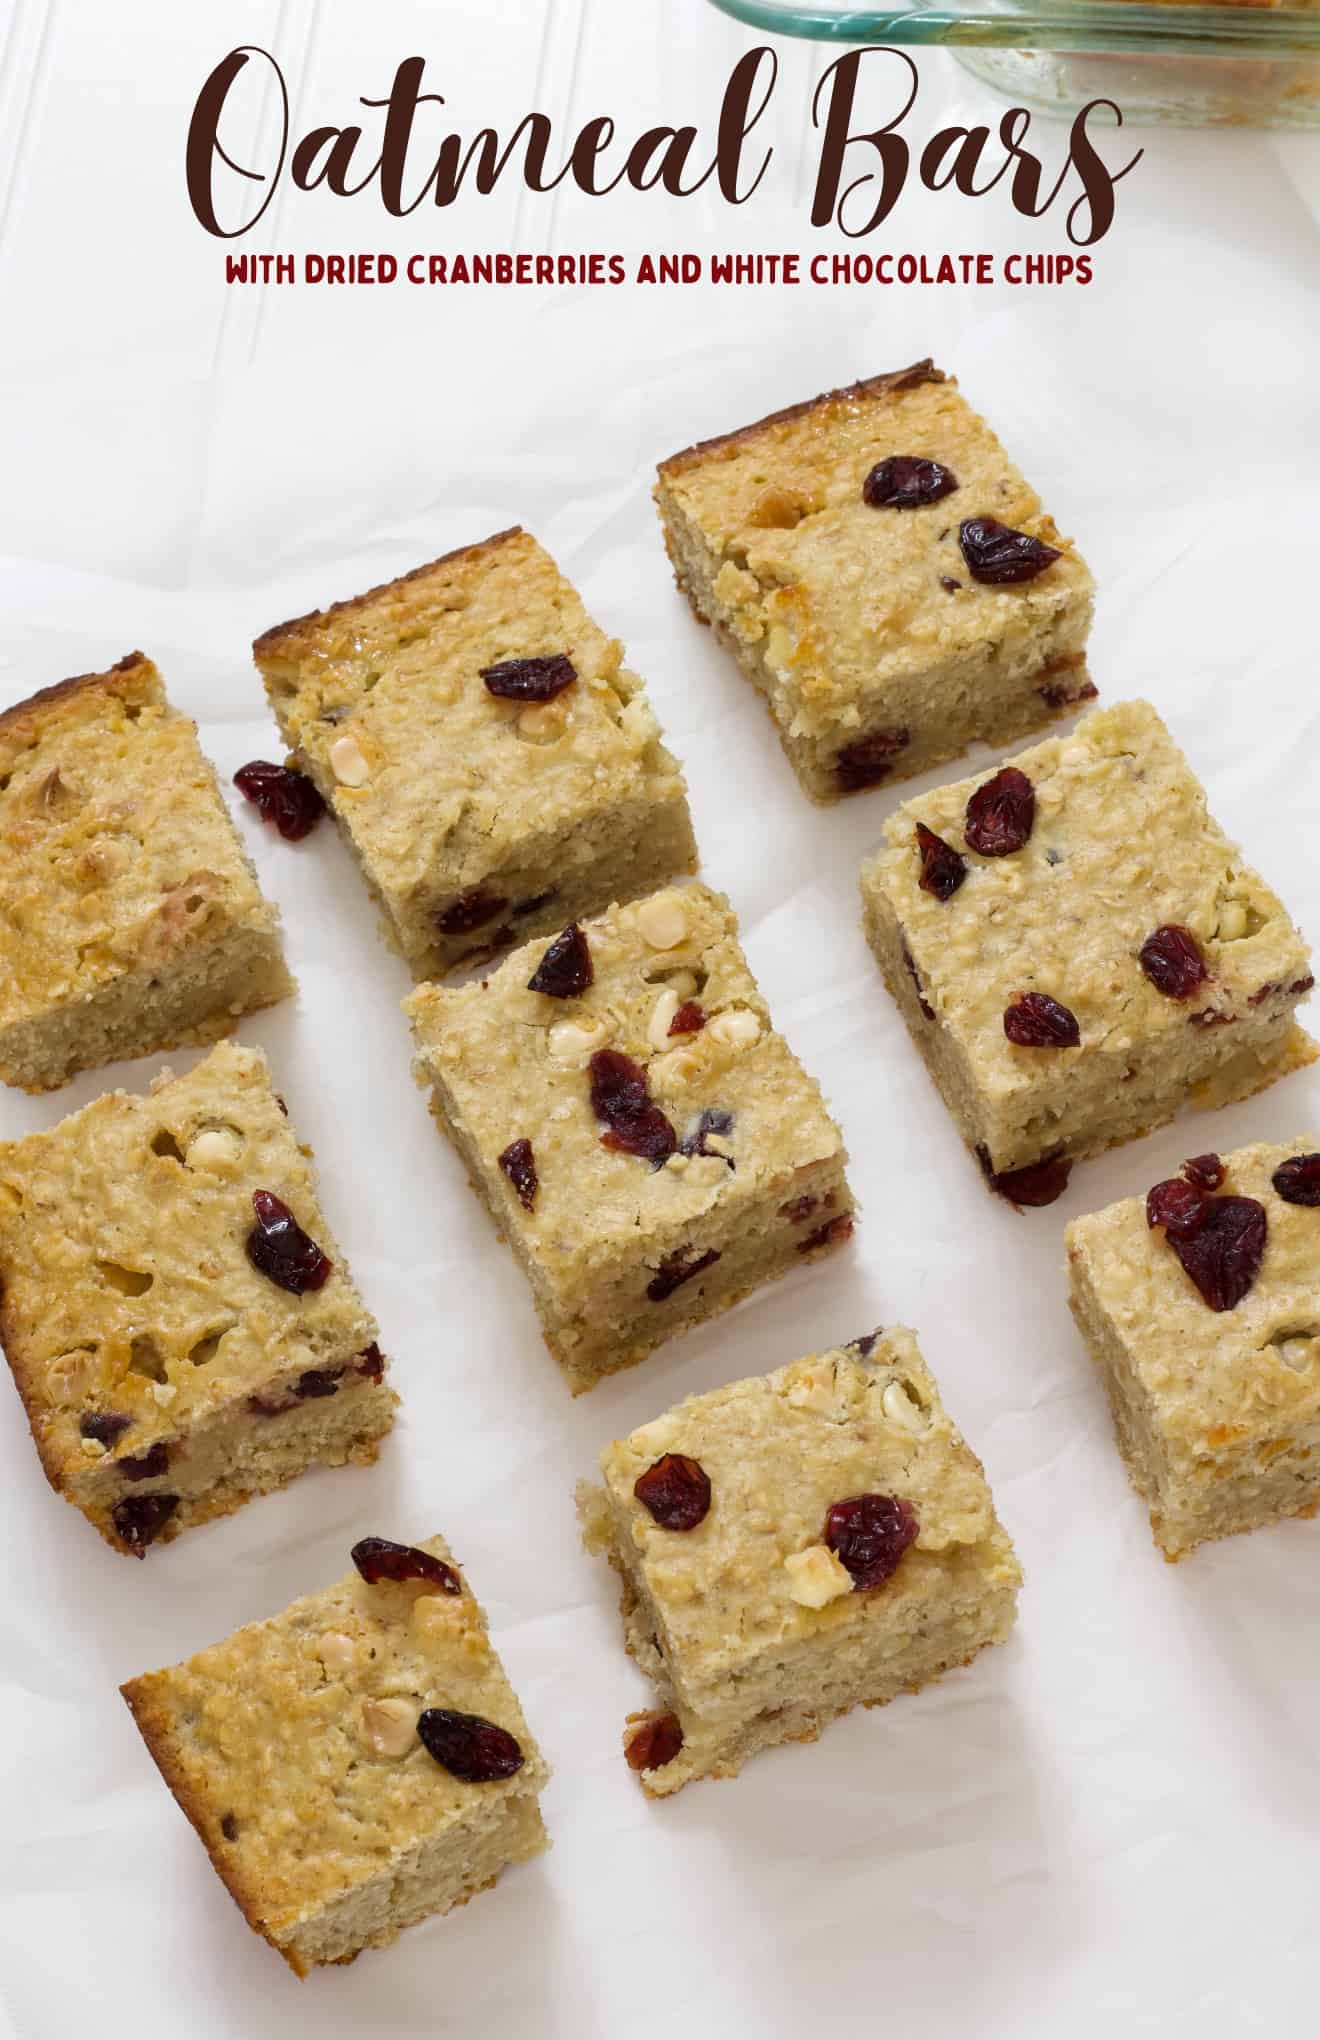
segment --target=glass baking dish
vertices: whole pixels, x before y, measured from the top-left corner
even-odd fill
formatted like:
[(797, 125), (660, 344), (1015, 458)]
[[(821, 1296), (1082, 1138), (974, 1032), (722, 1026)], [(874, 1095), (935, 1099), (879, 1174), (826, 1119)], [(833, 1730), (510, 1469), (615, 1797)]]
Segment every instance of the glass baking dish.
[(1145, 0), (952, 0), (952, 4), (881, 7), (845, 5), (841, 0), (713, 0), (722, 11), (762, 31), (847, 43), (949, 47), (969, 71), (1019, 102), (1066, 119), (1094, 98), (1113, 98), (1129, 122), (1159, 121), (1187, 125), (1244, 125), (1281, 129), (1320, 129), (1320, 3), (1314, 9), (1243, 5), (1145, 4)]

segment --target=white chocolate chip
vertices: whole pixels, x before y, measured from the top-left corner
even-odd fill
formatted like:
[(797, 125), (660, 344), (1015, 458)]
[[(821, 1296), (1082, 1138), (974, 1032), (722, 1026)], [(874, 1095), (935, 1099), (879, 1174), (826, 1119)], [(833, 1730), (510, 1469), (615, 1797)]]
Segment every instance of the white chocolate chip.
[(812, 1368), (791, 1386), (787, 1393), (787, 1400), (794, 1407), (808, 1410), (826, 1416), (837, 1416), (837, 1379), (834, 1363), (826, 1362)]
[(355, 737), (346, 732), (336, 738), (330, 746), (328, 755), (332, 771), (339, 782), (350, 787), (360, 787), (366, 783), (370, 775), (369, 763)]
[(647, 945), (655, 950), (667, 950), (677, 947), (688, 935), (689, 925), (687, 911), (681, 900), (671, 895), (659, 895), (644, 900), (637, 909), (636, 920), (638, 931)]
[(692, 1081), (700, 1073), (701, 1060), (690, 1048), (680, 1046), (655, 1057), (648, 1066), (648, 1073), (653, 1091), (671, 1092)]
[(704, 1152), (709, 1155), (732, 1159), (734, 1151), (733, 1144), (729, 1137), (707, 1131), (704, 1136)]
[(821, 1543), (788, 1557), (783, 1561), (790, 1580), (789, 1591), (792, 1600), (805, 1607), (819, 1609), (853, 1589), (852, 1578), (835, 1553)]
[(1246, 935), (1248, 922), (1246, 908), (1240, 901), (1228, 900), (1221, 909), (1218, 917), (1217, 936), (1222, 941), (1237, 941)]
[(331, 1632), (320, 1641), (317, 1654), (328, 1672), (341, 1673), (350, 1669), (357, 1659), (357, 1647), (349, 1636), (341, 1632)]
[(547, 1037), (549, 1053), (556, 1061), (572, 1064), (584, 1061), (604, 1044), (612, 1030), (610, 1020), (603, 1018), (598, 1020), (558, 1021), (549, 1028)]
[(903, 1382), (894, 1379), (886, 1385), (881, 1398), (882, 1409), (886, 1418), (892, 1423), (913, 1435), (919, 1435), (928, 1428), (926, 1416)]
[(759, 1039), (762, 1030), (759, 1016), (751, 1009), (744, 1007), (732, 1007), (718, 1014), (709, 1022), (707, 1030), (712, 1039), (738, 1050), (751, 1045)]
[(150, 1393), (159, 1406), (166, 1407), (174, 1400), (178, 1392), (177, 1386), (168, 1382), (153, 1382), (150, 1386)]
[(1301, 1372), (1307, 1367), (1315, 1350), (1315, 1336), (1298, 1335), (1289, 1337), (1277, 1342), (1277, 1349), (1283, 1362), (1295, 1371)]
[(650, 1044), (655, 1050), (664, 1050), (668, 1043), (670, 1026), (678, 1010), (680, 1002), (677, 992), (666, 988), (658, 997), (648, 1025), (647, 1037)]
[(97, 1458), (105, 1455), (107, 1448), (101, 1441), (90, 1437), (84, 1437), (81, 1441), (82, 1450), (90, 1457)]
[(413, 1744), (416, 1734), (418, 1715), (413, 1703), (400, 1699), (367, 1700), (363, 1705), (361, 1725), (363, 1742), (374, 1753), (385, 1756), (399, 1756), (405, 1754)]
[(689, 1168), (689, 1157), (681, 1152), (676, 1151), (667, 1158), (665, 1168), (669, 1171), (676, 1174), (684, 1173)]
[(188, 1167), (220, 1171), (225, 1171), (235, 1163), (241, 1154), (243, 1143), (237, 1132), (225, 1126), (201, 1130), (189, 1144), (185, 1155)]

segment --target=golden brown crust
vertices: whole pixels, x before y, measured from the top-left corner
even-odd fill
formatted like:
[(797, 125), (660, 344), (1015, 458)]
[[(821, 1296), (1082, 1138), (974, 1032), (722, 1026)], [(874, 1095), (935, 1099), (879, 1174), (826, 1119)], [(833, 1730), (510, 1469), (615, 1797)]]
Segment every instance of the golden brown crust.
[(902, 370), (887, 372), (832, 390), (772, 413), (742, 428), (699, 442), (658, 463), (658, 472), (662, 477), (681, 473), (726, 448), (740, 444), (777, 425), (789, 422), (834, 404), (880, 397), (927, 383), (938, 383), (948, 379), (929, 357)]
[(259, 1915), (253, 1894), (246, 1889), (238, 1865), (227, 1851), (219, 1851), (208, 1830), (206, 1809), (193, 1790), (187, 1766), (180, 1761), (172, 1730), (172, 1712), (161, 1692), (168, 1678), (167, 1671), (144, 1674), (121, 1685), (119, 1690), (129, 1708), (148, 1751), (168, 1789), (193, 1828), (217, 1874), (250, 1927), (269, 1942), (301, 1978), (309, 1972), (290, 1949), (276, 1942)]
[(252, 650), (258, 660), (282, 643), (303, 633), (308, 626), (321, 624), (326, 618), (370, 607), (384, 596), (399, 588), (428, 576), (438, 568), (463, 558), (480, 556), (526, 535), (523, 527), (516, 525), (502, 530), (481, 541), (453, 549), (390, 581), (375, 586), (352, 598), (348, 598), (269, 628), (254, 640)]
[(133, 651), (105, 670), (72, 676), (37, 691), (25, 699), (0, 712), (0, 734), (18, 739), (18, 748), (23, 746), (26, 725), (30, 725), (34, 735), (52, 715), (84, 693), (97, 692), (131, 702), (163, 701), (163, 684), (154, 662), (140, 651)]

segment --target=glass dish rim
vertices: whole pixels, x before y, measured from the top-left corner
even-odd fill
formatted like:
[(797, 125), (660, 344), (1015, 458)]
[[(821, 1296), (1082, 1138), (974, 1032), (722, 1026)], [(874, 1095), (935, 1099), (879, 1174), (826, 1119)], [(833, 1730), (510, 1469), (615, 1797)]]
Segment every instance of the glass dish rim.
[(763, 32), (847, 44), (986, 46), (1085, 54), (1111, 52), (1178, 54), (1196, 57), (1291, 56), (1320, 51), (1320, 10), (1189, 4), (1142, 0), (944, 0), (942, 4), (876, 7), (845, 0), (710, 0), (721, 12)]

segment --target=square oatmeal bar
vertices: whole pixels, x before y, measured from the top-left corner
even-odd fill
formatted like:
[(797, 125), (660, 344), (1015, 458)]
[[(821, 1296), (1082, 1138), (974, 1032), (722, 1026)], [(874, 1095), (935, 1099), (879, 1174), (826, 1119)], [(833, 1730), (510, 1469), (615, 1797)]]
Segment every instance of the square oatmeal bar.
[(282, 957), (277, 913), (264, 898), (190, 719), (170, 708), (156, 666), (135, 652), (107, 671), (63, 681), (0, 715), (0, 1079), (33, 1092), (56, 1088), (81, 1069), (227, 1034), (241, 1015), (272, 1004), (295, 991)]
[(1182, 1175), (1071, 1223), (1066, 1234), (1072, 1311), (1105, 1381), (1118, 1445), (1134, 1487), (1149, 1507), (1155, 1541), (1168, 1559), (1179, 1559), (1201, 1542), (1320, 1509), (1320, 1140), (1310, 1135), (1285, 1145), (1252, 1145), (1225, 1156), (1201, 1155), (1186, 1163)]
[(626, 1648), (658, 1689), (659, 1710), (629, 1717), (624, 1753), (649, 1794), (664, 1795), (701, 1776), (733, 1776), (755, 1752), (785, 1741), (813, 1739), (829, 1721), (858, 1704), (876, 1705), (913, 1690), (1008, 1636), (1021, 1572), (997, 1515), (982, 1468), (949, 1418), (912, 1333), (897, 1327), (686, 1401), (601, 1454), (603, 1489), (583, 1482), (578, 1499), (588, 1547), (606, 1554), (622, 1580)]
[(529, 534), (516, 528), (433, 562), (382, 588), (265, 633), (253, 647), (282, 735), (333, 811), (414, 977), (430, 979), (696, 868), (696, 853), (681, 770), (667, 750), (639, 680), (623, 664), (623, 646), (602, 634), (552, 560)]
[(740, 949), (734, 915), (723, 897), (696, 885), (661, 892), (522, 947), (488, 978), (456, 989), (421, 987), (406, 1002), (417, 1044), (417, 1081), (432, 1090), (432, 1108), (529, 1279), (547, 1342), (576, 1393), (852, 1233), (853, 1215), (842, 1138), (813, 1082), (777, 1033)]
[(1245, 1097), (1314, 1057), (1316, 1049), (1291, 1016), (1313, 985), (1307, 948), (1282, 904), (1208, 814), (1203, 790), (1152, 707), (1133, 701), (1088, 715), (1072, 733), (1040, 744), (993, 773), (938, 788), (908, 803), (886, 825), (887, 845), (862, 867), (865, 930), (890, 990), (961, 1132), (995, 1186), (1021, 1203), (1049, 1203), (1065, 1186), (1069, 1164), (1166, 1123), (1187, 1103), (1211, 1106)]
[(806, 793), (818, 803), (919, 772), (965, 751), (973, 740), (1001, 744), (1022, 736), (1095, 693), (1084, 664), (1093, 603), (1091, 574), (955, 383), (926, 361), (840, 389), (663, 461), (655, 494), (678, 585), (766, 698), (786, 753)]
[(438, 1536), (414, 1548), (371, 1536), (353, 1546), (354, 1570), (340, 1581), (168, 1669), (140, 1676), (121, 1688), (151, 1755), (247, 1922), (303, 1977), (315, 1964), (348, 1962), (431, 1914), (447, 1912), (547, 1846), (537, 1797), (549, 1773), (488, 1637), (484, 1614)]
[(226, 1042), (185, 1076), (164, 1076), (146, 1096), (110, 1093), (46, 1132), (0, 1147), (0, 1336), (48, 1481), (118, 1550), (141, 1557), (149, 1544), (221, 1514), (317, 1465), (373, 1460), (397, 1401), (386, 1384), (376, 1323), (362, 1303), (317, 1202), (312, 1166), (273, 1090), (264, 1055)]

